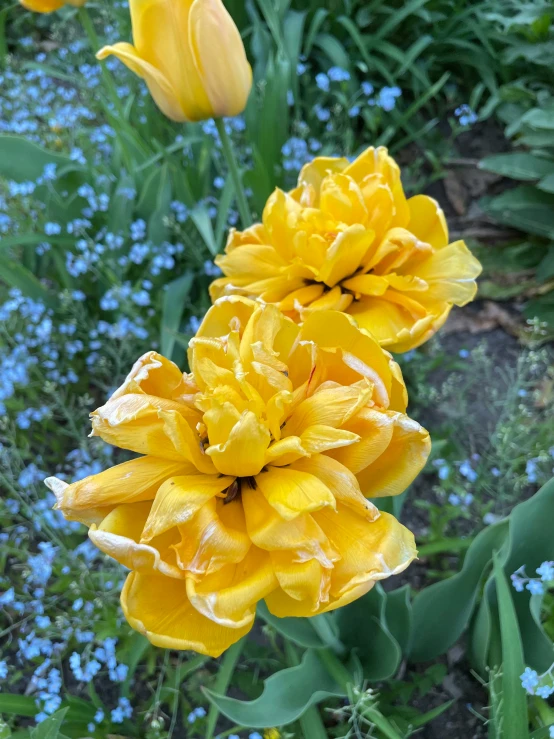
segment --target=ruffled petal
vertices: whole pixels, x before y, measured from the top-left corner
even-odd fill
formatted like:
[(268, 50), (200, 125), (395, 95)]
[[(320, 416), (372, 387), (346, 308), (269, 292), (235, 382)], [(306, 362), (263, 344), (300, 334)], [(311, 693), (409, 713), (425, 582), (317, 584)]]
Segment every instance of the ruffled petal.
[(236, 565), (230, 565), (197, 581), (192, 577), (187, 577), (187, 593), (191, 602), (198, 611), (217, 624), (235, 629), (247, 626), (254, 620), (256, 604), (279, 585), (274, 573), (270, 555), (253, 546), (244, 559)]
[(89, 538), (99, 549), (131, 570), (145, 572), (157, 571), (172, 578), (183, 579), (185, 574), (177, 565), (175, 553), (172, 547), (178, 540), (177, 530), (152, 539), (149, 544), (141, 543), (141, 533), (151, 506), (149, 502), (119, 505), (97, 526), (93, 524), (89, 530)]
[(104, 471), (63, 487), (50, 487), (57, 497), (56, 508), (63, 511), (67, 509), (82, 510), (95, 507), (152, 500), (161, 484), (171, 476), (181, 473), (193, 472), (193, 467), (185, 461), (175, 461), (146, 456), (111, 467)]
[(334, 564), (330, 590), (332, 598), (342, 598), (356, 592), (358, 586), (386, 578), (404, 570), (417, 555), (413, 534), (389, 514), (382, 512), (376, 520), (370, 522), (358, 516), (350, 509), (340, 505), (337, 512), (322, 510), (314, 514), (314, 518), (324, 531), (332, 545), (341, 553), (341, 559)]
[(324, 454), (317, 454), (308, 459), (302, 459), (293, 463), (292, 468), (313, 475), (323, 482), (332, 493), (337, 502), (350, 508), (359, 515), (371, 521), (379, 516), (379, 512), (373, 504), (365, 498), (361, 491), (356, 477), (349, 469), (336, 460)]
[(298, 470), (270, 467), (255, 477), (255, 481), (258, 488), (282, 519), (289, 521), (301, 515), (313, 512), (327, 506), (334, 509), (336, 505), (334, 497), (329, 489), (317, 477)]
[[(356, 475), (363, 494), (370, 498), (396, 495), (404, 491), (424, 467), (431, 450), (431, 440), (428, 432), (416, 422), (401, 413), (390, 413), (393, 423), (393, 431), (391, 439), (385, 451), (364, 469), (358, 471)], [(338, 450), (343, 453), (349, 450)]]
[(239, 628), (228, 628), (216, 623), (199, 612), (191, 603), (187, 595), (185, 583), (162, 576), (136, 572), (131, 572), (128, 576), (121, 595), (121, 603), (124, 614), (131, 627), (143, 634), (156, 646), (169, 649), (191, 650), (217, 658), (228, 648), (251, 630), (253, 620)]
[(196, 578), (215, 572), (227, 565), (240, 563), (247, 554), (251, 545), (251, 541), (246, 531), (245, 517), (239, 500), (226, 502), (212, 498), (187, 522), (179, 526), (181, 541), (174, 547), (180, 567)]
[(230, 486), (234, 479), (233, 477), (226, 477), (203, 475), (198, 474), (173, 477), (167, 480), (159, 489), (153, 502), (152, 507), (142, 533), (142, 541), (149, 541), (154, 537), (158, 536), (169, 529), (184, 523), (194, 516), (209, 500)]
[(448, 244), (448, 229), (444, 215), (444, 213), (437, 202), (427, 195), (416, 195), (408, 200), (408, 204), (410, 215), (408, 229), (412, 233), (421, 241), (429, 244), (436, 249), (440, 249)]
[(270, 504), (260, 490), (243, 487), (242, 498), (248, 535), (255, 545), (267, 551), (293, 551), (300, 562), (315, 557), (324, 567), (329, 567), (339, 555), (329, 544), (326, 537), (311, 515), (304, 514), (288, 521), (284, 520)]
[(253, 412), (245, 411), (229, 433), (227, 442), (209, 446), (206, 450), (206, 454), (210, 456), (216, 468), (221, 474), (245, 477), (258, 474), (265, 463), (265, 456), (270, 440), (270, 434), (267, 428), (261, 423)]

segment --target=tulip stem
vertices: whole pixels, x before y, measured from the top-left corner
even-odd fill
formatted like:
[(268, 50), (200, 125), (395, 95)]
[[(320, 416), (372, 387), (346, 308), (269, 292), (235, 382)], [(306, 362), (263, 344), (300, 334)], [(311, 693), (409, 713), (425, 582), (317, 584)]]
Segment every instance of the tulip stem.
[[(78, 16), (86, 35), (94, 55), (100, 49), (100, 43), (92, 21), (85, 6), (78, 8)], [(108, 92), (117, 114), (123, 118), (124, 114), (123, 108), (117, 92), (117, 88), (113, 77), (104, 63), (100, 63), (101, 71), (105, 86)]]
[(224, 155), (228, 165), (230, 174), (234, 184), (237, 203), (243, 228), (249, 227), (252, 223), (251, 213), (243, 186), (238, 164), (234, 154), (232, 144), (229, 136), (225, 128), (225, 124), (222, 118), (214, 119), (214, 120), (221, 142)]
[(347, 650), (335, 633), (329, 618), (328, 614), (320, 614), (311, 618), (311, 623), (314, 629), (324, 643), (332, 649), (336, 654), (340, 656), (344, 655)]
[[(229, 647), (222, 658), (216, 680), (214, 686), (214, 692), (218, 694), (225, 694), (233, 674), (234, 670), (246, 641), (246, 637), (242, 637), (241, 639)], [(219, 711), (215, 704), (212, 703), (209, 709), (206, 728), (205, 739), (212, 739), (216, 727)]]

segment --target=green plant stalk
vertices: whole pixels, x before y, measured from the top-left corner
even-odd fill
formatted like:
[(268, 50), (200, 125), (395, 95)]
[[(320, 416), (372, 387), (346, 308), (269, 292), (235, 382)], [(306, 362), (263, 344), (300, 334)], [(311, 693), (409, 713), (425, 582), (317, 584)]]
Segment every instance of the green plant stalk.
[(328, 614), (320, 614), (311, 618), (311, 623), (314, 629), (324, 643), (328, 645), (337, 655), (341, 656), (345, 654), (346, 650), (340, 639), (335, 634), (330, 623)]
[[(214, 691), (220, 694), (225, 694), (247, 637), (242, 637), (239, 641), (232, 645), (225, 653), (221, 661), (219, 671), (214, 686)], [(219, 714), (218, 708), (213, 704), (211, 704), (208, 715), (205, 735), (205, 739), (213, 739), (213, 736)]]
[(402, 737), (394, 728), (386, 718), (381, 714), (377, 708), (373, 707), (369, 707), (361, 711), (361, 715), (372, 723), (380, 730), (387, 739), (402, 739)]
[(234, 154), (230, 138), (226, 131), (223, 119), (214, 119), (214, 121), (221, 140), (223, 152), (229, 168), (229, 171), (235, 187), (237, 203), (243, 227), (246, 228), (252, 225), (252, 218), (243, 186), (238, 164)]
[[(88, 39), (94, 55), (100, 49), (100, 43), (89, 14), (85, 6), (78, 8), (78, 17)], [(101, 69), (104, 82), (110, 98), (118, 115), (123, 119), (124, 114), (122, 105), (117, 93), (117, 89), (113, 77), (104, 63), (100, 63)]]
[(349, 688), (354, 685), (354, 681), (350, 672), (337, 656), (333, 650), (329, 648), (327, 649), (322, 649), (317, 652), (318, 657), (324, 665), (329, 673), (340, 686), (344, 688), (346, 693), (349, 694)]
[[(316, 706), (311, 706), (300, 716), (299, 721), (304, 739), (328, 739), (328, 735), (318, 710)], [(288, 664), (294, 667), (300, 663), (296, 649), (289, 640), (285, 640), (285, 652)]]

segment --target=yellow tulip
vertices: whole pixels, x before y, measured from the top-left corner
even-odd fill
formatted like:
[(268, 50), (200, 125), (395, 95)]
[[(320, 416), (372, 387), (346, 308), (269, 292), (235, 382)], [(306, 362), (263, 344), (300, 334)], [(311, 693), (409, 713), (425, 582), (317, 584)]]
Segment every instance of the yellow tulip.
[(59, 9), (65, 5), (71, 5), (75, 7), (81, 7), (85, 5), (86, 0), (19, 0), (22, 6), (31, 11), (42, 13), (49, 13)]
[(378, 581), (405, 570), (416, 554), (413, 535), (392, 516), (366, 499), (399, 494), (407, 487), (424, 465), (430, 450), (429, 434), (405, 414), (407, 396), (399, 367), (374, 339), (343, 312), (313, 312), (300, 327), (273, 306), (238, 297), (222, 298), (209, 310), (189, 348), (190, 374), (183, 374), (176, 365), (152, 351), (140, 358), (123, 384), (106, 403), (92, 414), (93, 434), (116, 446), (145, 455), (69, 485), (53, 477), (47, 480), (65, 517), (88, 524), (90, 538), (99, 548), (131, 570), (120, 597), (127, 621), (158, 647), (190, 649), (216, 657), (251, 629), (257, 602), (263, 598), (276, 616), (311, 616), (335, 609), (365, 594)]
[(384, 346), (395, 352), (403, 352), (416, 347), (430, 338), (445, 321), (453, 305), (463, 306), (474, 298), (477, 288), (475, 281), (482, 268), (462, 240), (449, 244), (447, 227), (443, 213), (436, 201), (423, 194), (406, 200), (400, 178), (400, 170), (385, 148), (368, 148), (351, 164), (347, 159), (317, 158), (301, 170), (297, 188), (288, 194), (278, 189), (270, 196), (263, 213), (263, 221), (242, 232), (231, 231), (225, 254), (215, 259), (225, 276), (213, 282), (210, 292), (214, 300), (223, 295), (236, 294), (260, 298), (277, 306), (296, 321), (301, 321), (314, 311), (331, 309), (348, 312)]
[(166, 116), (175, 121), (199, 121), (207, 118), (238, 115), (245, 107), (252, 83), (252, 74), (239, 32), (221, 0), (130, 0), (134, 45), (122, 42), (102, 48), (97, 55), (97, 59), (103, 59), (112, 54), (145, 81), (157, 105)]

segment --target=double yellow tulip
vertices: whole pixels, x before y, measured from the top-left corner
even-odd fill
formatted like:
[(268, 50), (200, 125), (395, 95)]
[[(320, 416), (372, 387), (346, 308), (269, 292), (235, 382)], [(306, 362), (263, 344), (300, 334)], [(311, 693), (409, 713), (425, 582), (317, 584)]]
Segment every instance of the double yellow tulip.
[(31, 11), (41, 13), (49, 13), (59, 9), (65, 5), (71, 5), (75, 7), (81, 7), (85, 5), (86, 0), (19, 0), (22, 6)]
[(157, 105), (166, 116), (177, 122), (202, 120), (207, 118), (238, 115), (244, 109), (252, 84), (252, 73), (239, 32), (221, 0), (130, 0), (130, 5), (134, 45), (122, 42), (102, 48), (96, 56), (101, 60), (113, 54), (138, 76), (144, 79)]

